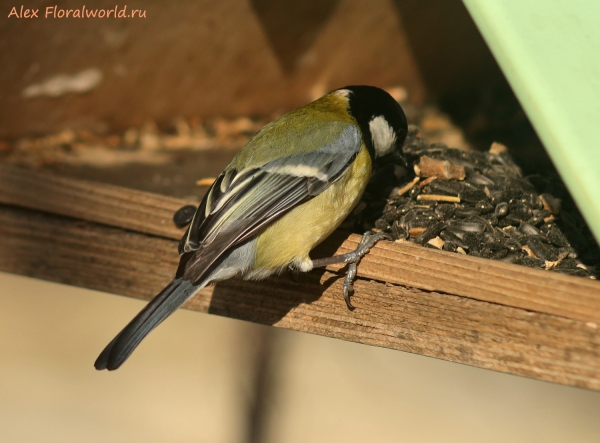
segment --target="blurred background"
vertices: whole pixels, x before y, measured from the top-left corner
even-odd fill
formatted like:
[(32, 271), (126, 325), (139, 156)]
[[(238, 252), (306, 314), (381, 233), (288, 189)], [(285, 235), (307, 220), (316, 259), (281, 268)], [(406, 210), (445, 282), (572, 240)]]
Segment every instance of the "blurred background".
[[(553, 168), (527, 118), (460, 0), (233, 0), (184, 2), (86, 3), (87, 10), (110, 10), (137, 17), (58, 18), (63, 10), (82, 10), (82, 2), (30, 1), (24, 8), (39, 9), (39, 19), (18, 18), (22, 6), (2, 0), (0, 27), (0, 162), (182, 197), (197, 202), (205, 191), (194, 182), (218, 174), (253, 132), (280, 114), (347, 84), (371, 84), (386, 88), (401, 102), (409, 118), (428, 138), (466, 149), (487, 149), (494, 140), (506, 144), (526, 173), (554, 174)], [(97, 373), (91, 365), (102, 348), (142, 306), (144, 302), (0, 272), (0, 442), (130, 442), (284, 442), (357, 441), (398, 442), (600, 441), (600, 394), (487, 371), (428, 358), (180, 310), (146, 340), (130, 361), (116, 373)]]

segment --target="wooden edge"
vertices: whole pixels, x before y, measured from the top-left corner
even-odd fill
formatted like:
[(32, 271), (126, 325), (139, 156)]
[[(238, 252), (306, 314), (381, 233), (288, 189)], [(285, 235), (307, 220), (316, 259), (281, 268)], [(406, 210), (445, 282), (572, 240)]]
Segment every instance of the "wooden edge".
[[(366, 278), (414, 287), (429, 291), (437, 291), (489, 302), (585, 321), (600, 322), (600, 282), (506, 263), (444, 252), (418, 246), (407, 242), (401, 243), (380, 242), (362, 261), (358, 268), (358, 276)], [(0, 165), (0, 203), (14, 205), (172, 239), (179, 239), (184, 230), (175, 228), (171, 220), (174, 212), (188, 202), (177, 199), (110, 185), (56, 176), (48, 173), (36, 172)], [(331, 254), (341, 254), (354, 249), (361, 238), (357, 235), (351, 235), (345, 239), (329, 239), (321, 250)], [(340, 266), (330, 266), (328, 270), (338, 271)]]
[(173, 239), (180, 239), (185, 229), (177, 229), (172, 220), (175, 211), (190, 203), (183, 200), (107, 184), (58, 176), (47, 172), (33, 171), (0, 164), (0, 203), (9, 204), (94, 222)]
[[(278, 277), (259, 282), (229, 281), (202, 290), (185, 306), (189, 309), (366, 344), (410, 352), (474, 366), (592, 390), (600, 391), (600, 336), (597, 325), (432, 291), (428, 291), (361, 279), (356, 281), (355, 312), (348, 311), (342, 299), (341, 276), (322, 270), (304, 274)], [(0, 254), (0, 270), (145, 299), (152, 297), (171, 280), (178, 261), (176, 241), (19, 208), (0, 206)]]

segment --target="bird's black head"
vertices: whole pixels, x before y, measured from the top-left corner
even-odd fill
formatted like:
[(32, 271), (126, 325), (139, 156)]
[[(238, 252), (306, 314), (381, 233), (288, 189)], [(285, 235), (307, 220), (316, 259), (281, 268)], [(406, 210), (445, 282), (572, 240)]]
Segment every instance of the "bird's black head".
[(347, 98), (349, 103), (349, 112), (355, 118), (359, 125), (368, 148), (373, 158), (381, 157), (400, 149), (406, 137), (408, 129), (406, 117), (401, 107), (392, 96), (382, 89), (371, 86), (348, 86), (334, 91)]

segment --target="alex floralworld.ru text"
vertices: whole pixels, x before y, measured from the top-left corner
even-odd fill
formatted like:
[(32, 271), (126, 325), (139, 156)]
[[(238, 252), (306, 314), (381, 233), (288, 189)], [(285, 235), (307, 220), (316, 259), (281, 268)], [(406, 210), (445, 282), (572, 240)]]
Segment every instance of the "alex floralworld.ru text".
[(146, 10), (136, 9), (127, 10), (127, 5), (120, 8), (118, 5), (110, 9), (88, 9), (85, 5), (77, 9), (62, 9), (55, 5), (46, 7), (42, 14), (40, 14), (40, 9), (29, 9), (22, 5), (19, 7), (13, 6), (8, 14), (8, 18), (97, 18), (146, 18)]

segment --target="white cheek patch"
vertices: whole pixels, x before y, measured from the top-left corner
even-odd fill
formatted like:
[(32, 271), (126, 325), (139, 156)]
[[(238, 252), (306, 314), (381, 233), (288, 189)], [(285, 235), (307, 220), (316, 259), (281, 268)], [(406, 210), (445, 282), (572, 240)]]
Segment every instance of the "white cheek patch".
[(382, 156), (390, 153), (396, 141), (396, 135), (392, 127), (388, 123), (386, 119), (382, 116), (376, 116), (369, 123), (370, 130), (375, 152), (377, 156)]

